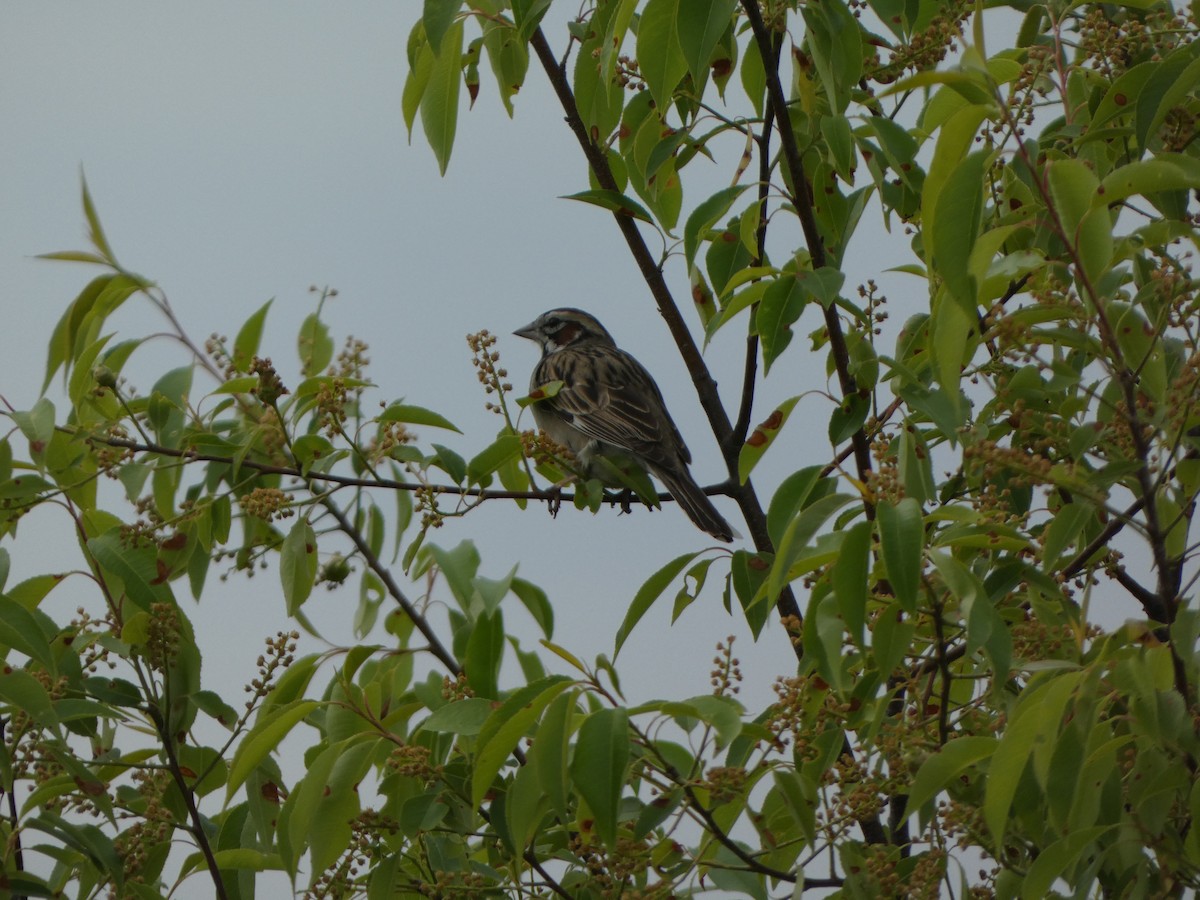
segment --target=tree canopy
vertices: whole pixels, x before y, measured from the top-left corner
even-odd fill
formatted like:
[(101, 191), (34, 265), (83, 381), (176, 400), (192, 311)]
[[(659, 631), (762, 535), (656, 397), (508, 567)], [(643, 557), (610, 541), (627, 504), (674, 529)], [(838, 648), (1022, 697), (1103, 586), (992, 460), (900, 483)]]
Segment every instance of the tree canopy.
[[(1200, 478), (1200, 305), (1190, 265), (1198, 234), (1200, 55), (1195, 10), (1141, 0), (1118, 4), (867, 0), (597, 0), (567, 10), (546, 0), (427, 0), (408, 37), (400, 112), (450, 177), (457, 122), (468, 104), (500, 102), (521, 128), (521, 86), (544, 78), (581, 153), (577, 200), (612, 220), (646, 286), (646, 318), (682, 356), (729, 477), (709, 490), (733, 502), (745, 538), (723, 549), (696, 532), (696, 549), (614, 588), (628, 604), (610, 656), (582, 660), (554, 629), (555, 597), (515, 573), (488, 579), (474, 544), (440, 545), (436, 529), (487, 504), (562, 504), (561, 517), (621, 503), (666, 503), (643, 478), (618, 498), (517, 417), (536, 398), (515, 390), (488, 331), (468, 337), (472, 362), (500, 430), (463, 456), (437, 439), (457, 429), (443, 411), (387, 396), (371, 383), (364, 344), (340, 341), (323, 291), (297, 334), (297, 365), (260, 356), (271, 304), (203, 345), (184, 331), (163, 289), (117, 261), (85, 184), (90, 247), (45, 255), (96, 269), (52, 332), (41, 400), (3, 413), (11, 424), (0, 446), (1, 886), (14, 896), (157, 897), (201, 883), (220, 898), (250, 898), (273, 876), (311, 897), (526, 896), (667, 898), (715, 890), (746, 896), (1173, 897), (1200, 888), (1197, 543), (1190, 529)], [(746, 703), (733, 641), (719, 644), (711, 680), (689, 696), (627, 701), (619, 652), (655, 605), (723, 602), (762, 641), (785, 642), (796, 658), (763, 705)], [(281, 621), (239, 699), (204, 684), (200, 662), (220, 655), (192, 632), (214, 574), (249, 573), (268, 565)], [(32, 525), (77, 548), (89, 598), (67, 622), (42, 609), (65, 572), (9, 582), (10, 544)], [(803, 459), (812, 435), (791, 413), (813, 385), (787, 386), (788, 399), (765, 409), (760, 395), (795, 354), (819, 354), (827, 372), (823, 455)], [(179, 364), (140, 389), (124, 375), (145, 337), (113, 334), (110, 317), (133, 302), (153, 310), (176, 340)], [(297, 655), (316, 586), (357, 594), (357, 644)], [(912, 297), (886, 298), (875, 281), (846, 279), (865, 232), (903, 252)], [(722, 399), (703, 354), (711, 339), (733, 333), (744, 343), (743, 382)], [(750, 480), (766, 457), (792, 460), (783, 479)], [(1116, 597), (1138, 613), (1122, 623), (1095, 614)], [(510, 627), (518, 608), (541, 629), (535, 644)]]

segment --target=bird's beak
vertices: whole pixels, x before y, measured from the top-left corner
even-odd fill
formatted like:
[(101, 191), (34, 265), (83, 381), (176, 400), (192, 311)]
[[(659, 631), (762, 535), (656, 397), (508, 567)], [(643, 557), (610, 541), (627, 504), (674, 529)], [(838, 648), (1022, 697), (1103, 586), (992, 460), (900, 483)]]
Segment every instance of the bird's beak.
[(532, 322), (516, 330), (512, 334), (531, 340), (536, 340), (536, 335), (537, 331), (535, 327), (536, 323)]

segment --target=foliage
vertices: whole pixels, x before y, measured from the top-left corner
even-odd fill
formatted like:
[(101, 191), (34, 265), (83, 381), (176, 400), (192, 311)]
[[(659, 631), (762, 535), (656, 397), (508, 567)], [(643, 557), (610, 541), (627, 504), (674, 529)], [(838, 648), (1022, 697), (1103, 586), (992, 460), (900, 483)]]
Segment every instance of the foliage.
[[(8, 415), (13, 427), (0, 446), (0, 536), (12, 538), (29, 512), (43, 507), (76, 536), (91, 597), (72, 622), (56, 621), (40, 606), (66, 574), (7, 584), (8, 552), (0, 548), (5, 888), (18, 896), (156, 896), (185, 878), (209, 878), (218, 897), (252, 897), (258, 872), (280, 869), (313, 896), (524, 895), (670, 897), (713, 887), (758, 898), (794, 885), (860, 896), (1176, 895), (1200, 887), (1197, 548), (1190, 527), (1200, 475), (1199, 306), (1188, 262), (1196, 237), (1200, 52), (1195, 20), (1161, 3), (1047, 5), (825, 0), (595, 0), (550, 39), (549, 0), (428, 0), (410, 36), (402, 112), (448, 166), (463, 86), (474, 101), (485, 55), (509, 112), (533, 62), (550, 81), (589, 168), (589, 185), (572, 197), (611, 213), (690, 371), (731, 475), (723, 489), (743, 513), (750, 546), (669, 560), (632, 595), (617, 647), (675, 584), (677, 615), (711, 581), (763, 639), (790, 640), (799, 661), (763, 710), (742, 705), (732, 645), (720, 645), (710, 692), (628, 706), (608, 658), (588, 665), (554, 643), (552, 598), (516, 575), (487, 579), (471, 543), (445, 549), (426, 539), (440, 522), (489, 502), (545, 502), (572, 465), (553, 446), (513, 428), (511, 389), (487, 333), (471, 336), (475, 368), (505, 426), (469, 460), (422, 435), (455, 427), (436, 411), (398, 400), (371, 416), (363, 346), (352, 343), (335, 359), (322, 296), (299, 336), (295, 378), (258, 355), (268, 307), (202, 350), (180, 331), (162, 290), (118, 264), (84, 188), (92, 249), (48, 255), (103, 267), (68, 307), (51, 339), (44, 391), (62, 373), (66, 410), (46, 399)], [(381, 624), (386, 640), (295, 658), (292, 626), (270, 640), (242, 710), (202, 686), (198, 647), (179, 592), (202, 598), (214, 562), (247, 572), (274, 559), (286, 612), (300, 629), (313, 586), (359, 583), (359, 633)], [(799, 346), (797, 327), (827, 359), (831, 458), (783, 478), (765, 510), (748, 478), (763, 457), (793, 438), (793, 397), (751, 427), (759, 383)], [(848, 290), (844, 272), (857, 230), (878, 220), (912, 253), (904, 269), (926, 293), (891, 345), (882, 341), (887, 302), (873, 282)], [(141, 395), (121, 375), (139, 340), (114, 341), (106, 320), (135, 297), (166, 316), (186, 358)], [(737, 410), (723, 408), (694, 337), (746, 334), (747, 377)], [(1117, 628), (1097, 626), (1090, 607), (1126, 596), (1143, 615)], [(514, 602), (531, 612), (546, 639), (525, 648), (504, 627)], [(400, 572), (453, 598), (444, 620), (401, 583)], [(993, 22), (1020, 22), (1011, 47), (984, 47)], [(283, 769), (275, 752), (287, 741), (304, 743), (304, 768)], [(727, 182), (714, 191), (689, 163), (710, 158)], [(606, 499), (594, 483), (566, 496), (593, 510)], [(672, 271), (688, 281), (690, 311), (680, 310)]]

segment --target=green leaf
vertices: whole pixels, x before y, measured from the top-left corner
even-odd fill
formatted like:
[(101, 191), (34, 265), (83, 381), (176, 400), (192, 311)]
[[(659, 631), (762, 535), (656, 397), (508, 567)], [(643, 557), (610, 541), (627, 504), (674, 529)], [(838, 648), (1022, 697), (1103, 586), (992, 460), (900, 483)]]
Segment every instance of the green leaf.
[(816, 80), (824, 90), (834, 113), (839, 115), (845, 111), (850, 101), (851, 92), (856, 89), (862, 73), (863, 57), (861, 26), (844, 2), (833, 2), (802, 6), (802, 13), (809, 33), (804, 46), (810, 52), (820, 78)]
[(557, 674), (529, 684), (511, 694), (499, 708), (495, 709), (480, 731), (474, 769), (472, 773), (472, 803), (477, 806), (481, 804), (497, 774), (520, 740), (524, 737), (543, 710), (561, 693), (575, 683), (572, 679)]
[(232, 758), (226, 789), (227, 803), (250, 774), (275, 750), (295, 725), (320, 706), (319, 702), (308, 700), (296, 700), (275, 709), (260, 717), (243, 739)]
[(595, 819), (597, 833), (609, 848), (615, 847), (622, 789), (625, 782), (625, 772), (630, 756), (630, 743), (627, 711), (623, 709), (601, 709), (586, 718), (580, 728), (570, 769), (571, 775), (578, 791), (587, 804)]
[(740, 68), (740, 77), (743, 88), (754, 109), (756, 116), (761, 118), (764, 113), (766, 86), (766, 72), (763, 60), (756, 41), (749, 41)]
[(39, 725), (50, 727), (54, 726), (58, 720), (50, 697), (45, 687), (27, 671), (4, 666), (0, 670), (0, 700), (27, 714)]
[(118, 894), (123, 894), (124, 878), (124, 865), (110, 838), (97, 826), (70, 822), (49, 811), (43, 811), (38, 817), (22, 820), (23, 827), (36, 829), (52, 836), (62, 845), (83, 854), (98, 870), (111, 876)]
[(1113, 243), (1111, 222), (1106, 208), (1094, 208), (1092, 201), (1099, 188), (1099, 181), (1090, 167), (1077, 159), (1057, 159), (1047, 166), (1047, 176), (1055, 211), (1064, 231), (1064, 238), (1080, 263), (1084, 274), (1094, 281), (1107, 267), (1111, 261)]
[(599, 189), (585, 191), (560, 197), (560, 199), (569, 199), (591, 204), (611, 211), (618, 215), (628, 216), (652, 224), (653, 220), (649, 212), (642, 206), (627, 196), (615, 191)]
[(708, 72), (713, 53), (725, 32), (730, 29), (733, 15), (737, 7), (737, 0), (684, 0), (678, 3), (676, 27), (677, 39), (695, 85), (703, 84)]
[(1061, 717), (1061, 708), (1056, 716), (1051, 710), (1041, 710), (1041, 702), (1053, 680), (1025, 690), (991, 759), (985, 790), (983, 812), (994, 848), (1003, 848), (1008, 815), (1024, 771), (1039, 735), (1047, 728), (1052, 728), (1056, 734)]
[(567, 767), (570, 750), (569, 742), (572, 721), (577, 696), (576, 692), (559, 692), (547, 706), (528, 754), (529, 764), (534, 767), (538, 775), (538, 784), (548, 800), (551, 808), (565, 821), (569, 814), (569, 788)]
[(831, 582), (841, 616), (846, 629), (858, 647), (865, 649), (864, 634), (870, 565), (869, 553), (871, 541), (872, 527), (870, 522), (862, 521), (857, 523), (846, 531), (836, 560), (831, 571)]
[(882, 557), (886, 566), (888, 579), (895, 596), (904, 610), (913, 615), (917, 609), (924, 540), (923, 522), (920, 505), (914, 498), (904, 498), (897, 503), (881, 502), (877, 509)]
[(325, 371), (333, 358), (334, 346), (327, 327), (315, 311), (307, 316), (301, 326), (298, 338), (298, 348), (302, 374), (306, 376), (316, 376)]
[(502, 614), (498, 610), (491, 614), (485, 613), (476, 617), (467, 644), (463, 667), (469, 683), (477, 696), (494, 699), (499, 693), (498, 684), (499, 672), (503, 658), (504, 642), (504, 631)]
[(507, 463), (522, 456), (521, 438), (515, 434), (507, 433), (501, 435), (490, 445), (470, 460), (467, 466), (468, 482), (482, 484), (485, 478), (490, 480), (490, 476)]
[(554, 614), (553, 607), (544, 590), (532, 583), (520, 578), (514, 577), (511, 582), (510, 589), (517, 596), (541, 629), (544, 637), (548, 639), (553, 637), (554, 623)]
[(969, 155), (951, 172), (936, 201), (936, 211), (931, 237), (933, 256), (932, 264), (945, 283), (956, 303), (961, 309), (974, 311), (977, 301), (977, 285), (969, 270), (971, 251), (978, 235), (983, 209), (984, 173), (989, 154), (981, 150)]
[(412, 130), (433, 71), (435, 55), (425, 35), (423, 23), (419, 20), (413, 27), (409, 40), (410, 67), (402, 91), (402, 112), (410, 144), (412, 136)]
[(637, 33), (636, 54), (639, 64), (639, 70), (659, 110), (666, 110), (670, 105), (674, 91), (688, 71), (688, 63), (680, 44), (678, 25), (682, 1), (690, 5), (694, 0), (649, 0), (642, 11)]
[(397, 403), (392, 403), (378, 417), (378, 422), (401, 422), (409, 424), (422, 425), (440, 428), (460, 433), (462, 432), (447, 419), (438, 413), (419, 406)]
[(808, 505), (793, 519), (785, 530), (779, 543), (766, 586), (767, 596), (773, 603), (787, 583), (792, 579), (791, 568), (804, 551), (809, 548), (821, 527), (835, 512), (854, 500), (853, 496), (846, 494), (831, 494), (821, 497)]
[(1102, 181), (1093, 199), (1093, 206), (1108, 206), (1135, 195), (1148, 196), (1166, 191), (1200, 189), (1200, 160), (1183, 154), (1163, 153), (1151, 159), (1134, 161), (1112, 171)]
[(301, 519), (291, 528), (281, 547), (279, 567), (283, 591), (289, 615), (295, 615), (311, 593), (319, 566), (315, 533), (308, 521)]
[(430, 716), (420, 724), (419, 729), (434, 732), (442, 732), (470, 736), (478, 734), (493, 711), (494, 700), (478, 697), (471, 697), (449, 703), (432, 712)]
[(767, 288), (759, 304), (755, 318), (755, 328), (761, 339), (765, 372), (769, 373), (771, 366), (789, 345), (793, 336), (792, 325), (799, 319), (808, 298), (807, 291), (799, 278), (792, 274), (784, 273)]
[(240, 329), (234, 341), (232, 353), (232, 362), (237, 372), (248, 372), (252, 358), (257, 355), (259, 349), (266, 316), (273, 300), (268, 300), (264, 305), (247, 319)]
[(444, 37), (452, 26), (462, 4), (462, 0), (424, 0), (422, 20), (427, 38), (435, 53), (439, 53)]
[(738, 471), (740, 483), (745, 484), (754, 468), (783, 428), (800, 398), (799, 394), (784, 401), (762, 422), (758, 425), (747, 439), (739, 453)]
[[(1051, 888), (1060, 875), (1069, 870), (1084, 853), (1094, 846), (1099, 839), (1118, 826), (1114, 825), (1098, 825), (1072, 832), (1044, 847), (1030, 866), (1022, 885), (1021, 894), (1022, 900), (1039, 900), (1053, 895)], [(1099, 853), (1104, 854), (1104, 850), (1100, 848)]]
[(1135, 135), (1138, 148), (1146, 149), (1151, 136), (1161, 125), (1169, 111), (1193, 90), (1200, 75), (1200, 59), (1196, 58), (1200, 48), (1192, 42), (1171, 53), (1157, 65), (1137, 94), (1135, 110)]
[(107, 263), (115, 267), (117, 263), (105, 235), (96, 210), (85, 177), (81, 171), (81, 195), (82, 203), (89, 228), (89, 238), (96, 249)]
[(512, 0), (512, 8), (514, 21), (518, 28), (522, 41), (528, 41), (533, 32), (537, 27), (545, 13), (550, 7), (552, 0)]
[(696, 552), (682, 555), (672, 560), (651, 575), (638, 590), (616, 634), (614, 653), (614, 659), (618, 656), (623, 645), (636, 625), (655, 602), (682, 571), (690, 563), (700, 554)]
[(172, 598), (169, 587), (160, 581), (157, 566), (157, 553), (153, 548), (144, 546), (134, 547), (123, 540), (119, 529), (113, 529), (87, 541), (88, 550), (100, 565), (110, 573), (120, 579), (127, 597), (141, 609), (148, 612), (154, 603), (169, 602)]
[[(746, 189), (749, 185), (735, 185), (717, 192), (700, 203), (689, 216), (684, 227), (685, 257), (689, 272), (694, 266), (695, 258), (700, 242), (721, 218), (725, 216), (734, 202)], [(712, 0), (715, 6), (723, 0)], [(729, 290), (728, 285), (723, 290)]]
[(55, 424), (55, 406), (48, 398), (42, 397), (35, 404), (32, 409), (27, 412), (21, 411), (14, 411), (9, 414), (13, 421), (34, 447), (35, 452), (40, 452), (50, 441), (54, 434)]
[[(50, 636), (44, 633), (33, 613), (22, 605), (5, 596), (0, 595), (0, 645), (16, 650), (40, 664), (52, 676), (57, 674), (57, 668), (49, 644)], [(4, 582), (0, 577), (0, 586)]]
[(964, 736), (949, 742), (923, 762), (915, 777), (909, 793), (907, 809), (911, 815), (916, 812), (971, 766), (983, 759), (991, 757), (996, 750), (998, 742), (994, 737)]
[(463, 36), (463, 24), (459, 21), (451, 25), (442, 38), (441, 45), (433, 60), (427, 84), (420, 100), (420, 110), (422, 125), (429, 143), (439, 164), (440, 173), (444, 175), (448, 166), (455, 136), (461, 80), (461, 63)]

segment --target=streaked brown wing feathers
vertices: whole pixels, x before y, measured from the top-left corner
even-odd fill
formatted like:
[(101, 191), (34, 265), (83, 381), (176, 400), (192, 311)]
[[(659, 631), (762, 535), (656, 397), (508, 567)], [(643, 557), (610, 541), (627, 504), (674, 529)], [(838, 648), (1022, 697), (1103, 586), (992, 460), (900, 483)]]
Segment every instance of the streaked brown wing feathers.
[(570, 348), (545, 356), (535, 371), (535, 381), (541, 385), (560, 379), (564, 384), (556, 396), (545, 402), (545, 406), (590, 438), (636, 454), (650, 464), (668, 467), (690, 462), (690, 454), (666, 410), (661, 394), (647, 371), (632, 356), (614, 347), (593, 347)]

